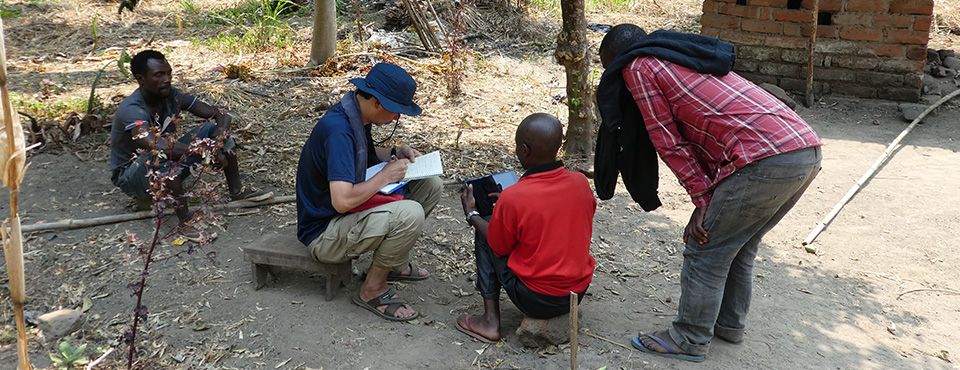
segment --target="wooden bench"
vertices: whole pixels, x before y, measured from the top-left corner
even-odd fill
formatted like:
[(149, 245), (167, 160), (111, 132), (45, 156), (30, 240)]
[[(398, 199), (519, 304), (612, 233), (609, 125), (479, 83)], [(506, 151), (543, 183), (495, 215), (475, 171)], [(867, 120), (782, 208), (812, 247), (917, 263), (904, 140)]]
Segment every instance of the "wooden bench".
[(266, 285), (268, 273), (276, 277), (280, 267), (286, 267), (309, 271), (319, 272), (326, 277), (326, 289), (325, 296), (326, 300), (332, 300), (340, 287), (345, 285), (352, 272), (352, 261), (336, 264), (329, 264), (316, 261), (309, 251), (296, 237), (291, 235), (268, 234), (243, 248), (244, 261), (252, 262), (255, 290), (258, 290)]

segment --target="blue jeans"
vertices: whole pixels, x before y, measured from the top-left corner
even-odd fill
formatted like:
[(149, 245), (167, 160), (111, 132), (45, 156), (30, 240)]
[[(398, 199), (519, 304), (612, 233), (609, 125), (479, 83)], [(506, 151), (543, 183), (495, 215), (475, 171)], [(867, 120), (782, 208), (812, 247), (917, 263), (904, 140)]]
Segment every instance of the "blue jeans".
[(775, 226), (800, 198), (821, 168), (821, 151), (819, 146), (785, 153), (765, 158), (741, 168), (717, 185), (702, 225), (708, 232), (708, 242), (702, 245), (690, 238), (686, 244), (681, 275), (681, 295), (677, 315), (669, 332), (670, 336), (685, 352), (695, 355), (706, 355), (714, 333), (731, 342), (738, 342), (742, 340), (752, 292), (754, 262), (762, 237)]
[[(116, 169), (112, 179), (113, 184), (121, 189), (125, 194), (144, 199), (150, 199), (148, 192), (150, 186), (148, 176), (148, 164), (153, 162), (154, 157), (149, 150), (144, 150), (137, 158), (126, 166)], [(190, 174), (188, 168), (201, 162), (202, 158), (191, 156), (179, 161), (172, 161), (161, 158), (159, 170), (170, 171), (178, 171), (178, 176), (181, 181)], [(212, 133), (216, 125), (210, 122), (205, 122), (181, 137), (178, 141), (188, 145), (193, 139), (213, 138)], [(232, 138), (228, 138), (224, 143), (223, 148), (227, 150), (236, 146)]]

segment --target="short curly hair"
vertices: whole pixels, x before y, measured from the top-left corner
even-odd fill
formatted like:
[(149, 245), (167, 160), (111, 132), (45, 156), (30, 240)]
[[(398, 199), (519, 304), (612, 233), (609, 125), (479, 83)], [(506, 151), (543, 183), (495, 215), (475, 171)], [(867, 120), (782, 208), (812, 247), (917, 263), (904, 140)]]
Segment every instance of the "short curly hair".
[(135, 76), (147, 73), (147, 64), (150, 59), (155, 59), (163, 61), (166, 61), (165, 56), (160, 52), (153, 50), (144, 50), (135, 55), (130, 62), (130, 67), (131, 73)]
[(640, 27), (633, 24), (620, 24), (611, 28), (603, 39), (599, 48), (599, 52), (602, 64), (606, 67), (616, 56), (648, 34)]

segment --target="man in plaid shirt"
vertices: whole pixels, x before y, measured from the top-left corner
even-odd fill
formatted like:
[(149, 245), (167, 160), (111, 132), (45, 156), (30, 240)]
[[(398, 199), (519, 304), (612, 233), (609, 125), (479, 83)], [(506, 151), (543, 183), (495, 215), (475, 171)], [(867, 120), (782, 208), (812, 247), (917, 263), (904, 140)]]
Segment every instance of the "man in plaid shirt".
[(628, 109), (620, 107), (619, 126), (641, 125), (660, 158), (672, 170), (691, 197), (695, 207), (682, 236), (686, 244), (681, 275), (681, 296), (677, 315), (670, 330), (642, 333), (633, 339), (633, 345), (642, 351), (662, 356), (703, 362), (713, 336), (735, 344), (742, 341), (752, 291), (753, 265), (762, 236), (773, 228), (799, 199), (820, 169), (822, 143), (814, 130), (792, 110), (764, 90), (730, 70), (733, 64), (733, 46), (705, 36), (659, 31), (648, 35), (636, 25), (618, 25), (606, 35), (600, 47), (601, 61), (606, 70), (597, 93), (605, 126), (611, 108), (601, 100), (609, 96), (611, 86), (619, 88), (619, 94), (629, 94), (639, 109), (640, 118), (625, 113)]

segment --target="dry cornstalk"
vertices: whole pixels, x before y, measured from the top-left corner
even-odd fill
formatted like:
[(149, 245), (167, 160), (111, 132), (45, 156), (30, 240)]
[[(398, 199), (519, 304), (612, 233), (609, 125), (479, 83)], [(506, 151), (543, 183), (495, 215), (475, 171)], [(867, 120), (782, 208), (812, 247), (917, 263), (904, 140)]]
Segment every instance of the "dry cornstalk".
[[(17, 330), (18, 369), (27, 370), (31, 368), (29, 362), (23, 305), (25, 298), (25, 279), (22, 242), (18, 206), (19, 185), (25, 170), (25, 142), (18, 115), (14, 114), (7, 85), (6, 60), (2, 18), (0, 21), (0, 96), (4, 129), (0, 136), (0, 173), (3, 185), (9, 187), (10, 197), (10, 217), (0, 228), (6, 262), (11, 300), (14, 307)], [(7, 224), (11, 228), (7, 233)]]

